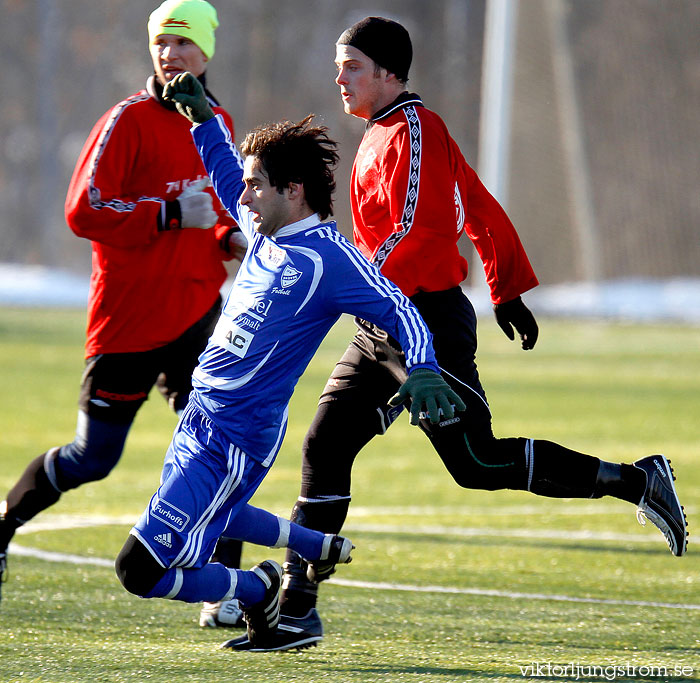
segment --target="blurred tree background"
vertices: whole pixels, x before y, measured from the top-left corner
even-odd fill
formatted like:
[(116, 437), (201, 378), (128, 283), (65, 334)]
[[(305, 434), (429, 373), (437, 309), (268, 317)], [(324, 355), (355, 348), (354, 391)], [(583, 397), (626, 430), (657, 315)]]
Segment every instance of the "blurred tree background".
[[(629, 277), (664, 278), (700, 276), (700, 152), (700, 2), (696, 0), (521, 0), (517, 5), (507, 207), (543, 284)], [(0, 0), (2, 73), (0, 119), (0, 262), (47, 265), (85, 274), (90, 270), (89, 244), (72, 236), (63, 219), (63, 202), (75, 161), (92, 124), (113, 104), (143, 87), (151, 70), (146, 31), (147, 17), (158, 3), (141, 0)], [(342, 145), (335, 213), (342, 231), (349, 235), (348, 180), (352, 160), (363, 131), (363, 122), (343, 114), (335, 78), (334, 41), (347, 26), (369, 14), (394, 18), (408, 27), (415, 47), (409, 88), (442, 115), (470, 164), (478, 169), (479, 128), (486, 0), (257, 0), (212, 0), (219, 13), (216, 53), (208, 71), (208, 86), (235, 118), (237, 140), (254, 125), (283, 118), (297, 120), (314, 111)]]

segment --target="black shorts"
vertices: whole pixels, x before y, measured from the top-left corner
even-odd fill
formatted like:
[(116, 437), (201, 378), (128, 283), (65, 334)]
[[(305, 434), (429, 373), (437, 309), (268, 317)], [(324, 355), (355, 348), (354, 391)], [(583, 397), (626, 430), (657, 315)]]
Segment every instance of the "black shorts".
[[(350, 393), (358, 401), (367, 401), (377, 406), (384, 405), (407, 378), (404, 354), (398, 342), (384, 331), (367, 321), (356, 319), (358, 330), (347, 350), (334, 369), (320, 398), (319, 403), (348, 398)], [(477, 394), (480, 402), (486, 402), (485, 394), (480, 382), (475, 360), (477, 344), (476, 317), (472, 304), (458, 287), (449, 290), (416, 294), (411, 298), (433, 335), (433, 345), (438, 363), (445, 378), (459, 394)]]
[[(398, 343), (382, 330), (365, 321), (357, 320), (358, 330), (343, 356), (336, 365), (319, 400), (319, 408), (306, 436), (302, 453), (302, 475), (301, 498), (307, 500), (349, 499), (352, 467), (355, 457), (374, 436), (384, 433), (401, 412), (402, 407), (390, 407), (387, 403), (407, 377), (403, 352)], [(423, 293), (411, 297), (433, 335), (433, 345), (443, 377), (460, 396), (467, 407), (464, 413), (436, 424), (422, 419), (420, 425), (453, 478), (461, 484), (480, 480), (472, 471), (476, 460), (466, 452), (469, 442), (480, 450), (490, 450), (494, 442), (490, 411), (479, 379), (475, 361), (476, 345), (476, 317), (472, 306), (459, 287), (439, 292)]]
[(198, 321), (175, 340), (161, 347), (143, 352), (102, 354), (88, 358), (81, 382), (79, 407), (91, 417), (102, 421), (126, 424), (131, 422), (155, 384), (173, 410), (178, 411), (185, 407), (191, 388), (191, 375), (220, 315), (222, 297), (218, 297), (211, 309)]

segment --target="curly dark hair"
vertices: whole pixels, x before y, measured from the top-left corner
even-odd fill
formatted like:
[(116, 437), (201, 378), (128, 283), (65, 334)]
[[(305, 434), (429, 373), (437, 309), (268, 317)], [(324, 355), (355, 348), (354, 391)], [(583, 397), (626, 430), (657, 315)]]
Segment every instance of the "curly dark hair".
[(313, 211), (319, 214), (322, 220), (333, 214), (333, 201), (332, 196), (335, 190), (334, 169), (338, 162), (337, 143), (328, 137), (328, 127), (310, 125), (315, 114), (310, 114), (297, 123), (285, 121), (260, 126), (247, 133), (240, 149), (243, 156), (253, 156), (259, 159), (271, 185), (281, 191), (292, 183), (303, 184), (306, 202)]

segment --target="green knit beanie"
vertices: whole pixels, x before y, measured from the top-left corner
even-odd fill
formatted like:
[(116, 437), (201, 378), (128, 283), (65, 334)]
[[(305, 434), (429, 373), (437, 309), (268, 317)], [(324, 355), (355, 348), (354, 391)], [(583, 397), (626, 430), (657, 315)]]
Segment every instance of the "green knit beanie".
[(148, 27), (149, 42), (152, 44), (158, 35), (171, 34), (186, 37), (196, 44), (209, 59), (213, 56), (215, 49), (215, 38), (214, 31), (219, 26), (216, 9), (205, 0), (165, 0), (159, 7), (152, 12), (149, 18)]

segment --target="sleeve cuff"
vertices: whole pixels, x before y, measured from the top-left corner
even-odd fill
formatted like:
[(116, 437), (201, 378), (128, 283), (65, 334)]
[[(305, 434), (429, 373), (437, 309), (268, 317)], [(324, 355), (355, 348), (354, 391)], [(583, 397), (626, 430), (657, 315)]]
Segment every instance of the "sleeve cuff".
[(177, 200), (171, 201), (161, 201), (161, 207), (157, 217), (157, 226), (158, 232), (161, 232), (180, 229), (182, 220), (180, 204)]
[(407, 367), (407, 374), (410, 375), (414, 371), (419, 369), (423, 369), (430, 370), (439, 374), (441, 373), (441, 369), (437, 363), (432, 363), (420, 363)]

